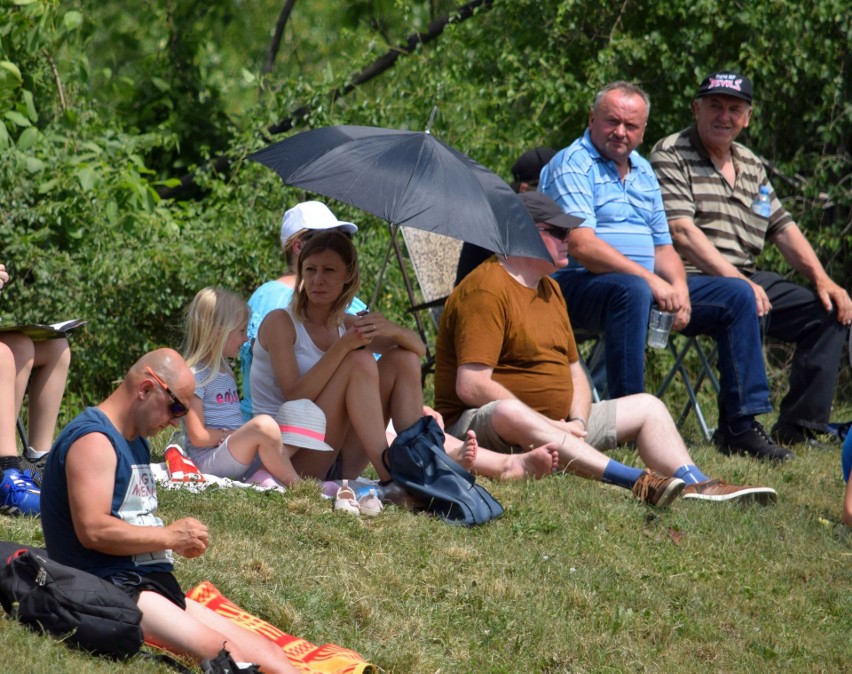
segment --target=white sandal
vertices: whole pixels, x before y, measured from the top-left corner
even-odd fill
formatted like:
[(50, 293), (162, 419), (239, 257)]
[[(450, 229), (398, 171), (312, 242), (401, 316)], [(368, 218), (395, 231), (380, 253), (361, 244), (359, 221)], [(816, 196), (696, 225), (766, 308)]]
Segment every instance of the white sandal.
[(334, 510), (356, 515), (360, 514), (361, 510), (355, 494), (348, 484), (348, 480), (343, 480), (342, 485), (337, 492), (334, 503)]

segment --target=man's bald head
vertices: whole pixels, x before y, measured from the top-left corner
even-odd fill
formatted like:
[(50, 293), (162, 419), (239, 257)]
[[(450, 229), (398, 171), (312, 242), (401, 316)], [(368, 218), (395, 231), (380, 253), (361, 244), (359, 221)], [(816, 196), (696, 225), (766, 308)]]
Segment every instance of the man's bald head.
[(182, 396), (186, 399), (194, 392), (195, 386), (194, 376), (181, 355), (173, 349), (163, 348), (146, 353), (133, 364), (128, 372), (126, 379), (131, 386), (140, 380), (149, 377), (147, 368), (151, 369), (173, 389), (177, 395)]

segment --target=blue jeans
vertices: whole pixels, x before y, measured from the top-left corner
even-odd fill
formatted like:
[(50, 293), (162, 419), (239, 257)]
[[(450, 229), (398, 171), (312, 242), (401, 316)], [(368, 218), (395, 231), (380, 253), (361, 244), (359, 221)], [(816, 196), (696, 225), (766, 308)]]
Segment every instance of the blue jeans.
[[(706, 335), (715, 338), (718, 348), (718, 365), (721, 390), (719, 396), (719, 421), (761, 414), (771, 410), (757, 311), (753, 292), (747, 283), (739, 279), (691, 275), (688, 282), (692, 311), (690, 323), (681, 331), (685, 336)], [(650, 308), (654, 299), (645, 280), (633, 275), (616, 273), (595, 274), (582, 270), (565, 269), (553, 274), (565, 297), (572, 326), (578, 329), (604, 334), (608, 395), (613, 398), (641, 392), (645, 390), (644, 375), (645, 349)]]

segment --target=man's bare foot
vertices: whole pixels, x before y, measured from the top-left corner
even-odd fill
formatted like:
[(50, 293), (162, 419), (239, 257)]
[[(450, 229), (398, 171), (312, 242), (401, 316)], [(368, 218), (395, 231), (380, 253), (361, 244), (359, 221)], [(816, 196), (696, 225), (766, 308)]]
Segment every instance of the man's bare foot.
[(550, 443), (520, 454), (514, 454), (507, 457), (506, 466), (499, 479), (507, 481), (529, 478), (539, 479), (556, 471), (558, 467), (558, 443)]
[(471, 470), (476, 458), (478, 449), (478, 444), (474, 430), (468, 430), (463, 444), (455, 446), (455, 444), (459, 440), (447, 435), (447, 438), (454, 446), (450, 447), (444, 446), (448, 456), (458, 463), (467, 470)]

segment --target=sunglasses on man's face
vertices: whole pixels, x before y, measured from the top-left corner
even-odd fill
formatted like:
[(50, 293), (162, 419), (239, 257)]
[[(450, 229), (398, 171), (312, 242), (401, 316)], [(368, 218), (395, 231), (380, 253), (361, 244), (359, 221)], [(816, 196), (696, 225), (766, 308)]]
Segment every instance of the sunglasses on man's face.
[(146, 367), (146, 371), (165, 391), (171, 399), (171, 402), (169, 406), (169, 412), (172, 418), (179, 418), (185, 416), (189, 410), (187, 406), (177, 398), (177, 397), (169, 387), (150, 367)]
[(566, 228), (542, 226), (537, 226), (538, 230), (545, 233), (561, 242), (563, 242), (567, 240), (570, 230)]

